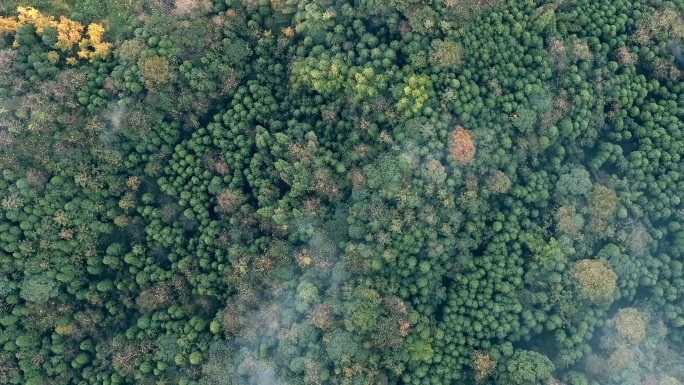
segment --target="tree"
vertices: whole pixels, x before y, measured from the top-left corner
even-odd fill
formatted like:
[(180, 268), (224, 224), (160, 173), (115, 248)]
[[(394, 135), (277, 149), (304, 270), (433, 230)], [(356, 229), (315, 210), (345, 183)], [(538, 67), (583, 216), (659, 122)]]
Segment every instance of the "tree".
[(334, 318), (333, 309), (331, 305), (327, 304), (319, 304), (311, 310), (308, 316), (310, 322), (316, 327), (320, 329), (325, 330), (329, 329), (333, 324)]
[(499, 170), (493, 170), (488, 176), (485, 182), (486, 186), (492, 193), (497, 194), (504, 194), (508, 192), (511, 187), (512, 183), (509, 177), (503, 172)]
[(449, 145), (449, 153), (455, 160), (465, 162), (472, 160), (475, 154), (475, 144), (471, 134), (469, 131), (458, 125), (451, 135), (451, 141)]
[(576, 238), (580, 236), (580, 232), (584, 225), (584, 220), (581, 214), (576, 213), (576, 207), (573, 205), (565, 205), (558, 208), (555, 215), (556, 227), (557, 232), (569, 235)]
[(589, 192), (592, 186), (590, 175), (583, 167), (574, 166), (568, 172), (561, 175), (556, 184), (556, 192), (560, 198), (569, 195), (583, 195)]
[(310, 309), (312, 305), (320, 301), (319, 293), (317, 287), (312, 284), (308, 282), (302, 282), (297, 286), (296, 309), (300, 312), (305, 312)]
[(533, 351), (523, 350), (517, 350), (514, 354), (506, 363), (508, 377), (513, 384), (522, 385), (526, 385), (541, 384), (549, 378), (555, 369), (555, 365), (550, 361), (548, 357)]
[(376, 291), (371, 289), (357, 288), (353, 293), (351, 300), (345, 304), (345, 326), (348, 331), (358, 333), (366, 333), (375, 329), (380, 312), (380, 305), (382, 300), (380, 296)]
[(602, 261), (596, 260), (584, 259), (575, 264), (572, 270), (572, 274), (576, 281), (579, 295), (593, 303), (603, 305), (608, 304), (613, 301), (613, 296), (616, 290), (617, 276), (613, 270)]
[(137, 63), (142, 81), (149, 90), (153, 91), (157, 91), (171, 80), (171, 73), (169, 60), (167, 58), (160, 56), (155, 55), (147, 57), (140, 58)]
[(216, 197), (217, 205), (216, 211), (221, 213), (228, 214), (233, 212), (237, 210), (243, 204), (245, 200), (241, 193), (229, 188), (221, 193)]
[[(682, 61), (681, 1), (577, 0), (561, 6), (561, 1), (421, 0), (296, 1), (292, 0), (154, 0), (66, 1), (32, 0), (38, 9), (20, 8), (20, 17), (0, 18), (0, 342), (0, 384), (37, 382), (231, 384), (286, 382), (300, 384), (458, 384), (470, 382), (513, 384), (596, 384), (616, 385), (681, 381), (679, 346), (683, 343), (684, 244), (683, 207), (684, 84), (677, 82)], [(589, 353), (595, 369), (579, 375), (577, 362)], [(0, 0), (0, 15), (10, 15), (15, 4), (29, 0)], [(614, 298), (624, 309), (607, 308)], [(638, 297), (649, 309), (630, 303)]]
[(141, 53), (146, 47), (145, 43), (140, 39), (136, 38), (127, 40), (121, 43), (115, 53), (122, 61), (129, 63), (137, 63), (138, 60)]
[(335, 329), (331, 334), (329, 341), (327, 344), (326, 349), (329, 357), (333, 362), (338, 361), (344, 357), (353, 357), (358, 353), (359, 345), (355, 342), (351, 333), (340, 329)]
[[(432, 82), (428, 76), (424, 75), (412, 75), (404, 79), (404, 83), (403, 87), (397, 87), (394, 96), (398, 100), (395, 107), (398, 113), (403, 113), (403, 116), (407, 118), (418, 116), (422, 113), (424, 107), (429, 109), (426, 105), (434, 91)], [(370, 68), (364, 71), (360, 74), (357, 74), (357, 92), (362, 83), (364, 85), (364, 89), (368, 91), (369, 97), (378, 92), (376, 86), (366, 88), (366, 84), (370, 85), (379, 81), (379, 76), (376, 76)]]
[[(33, 26), (36, 34), (42, 38), (42, 42), (50, 48), (54, 48), (73, 56), (73, 47), (78, 46), (77, 58), (90, 59), (91, 64), (95, 59), (105, 59), (113, 47), (112, 43), (102, 41), (102, 36), (105, 30), (101, 24), (91, 23), (87, 29), (87, 39), (83, 33), (86, 27), (79, 22), (68, 19), (61, 15), (59, 21), (55, 21), (53, 16), (44, 14), (32, 7), (21, 7), (17, 7), (18, 16), (16, 20), (9, 18), (0, 18), (0, 31), (7, 33), (20, 33), (20, 27), (28, 25)], [(78, 63), (74, 56), (67, 57), (67, 63), (74, 65)], [(54, 50), (50, 60), (56, 65), (59, 58)], [(14, 46), (18, 48), (21, 44), (18, 34)]]
[(496, 370), (497, 366), (497, 361), (492, 360), (489, 355), (480, 351), (474, 351), (473, 353), (471, 366), (475, 371), (475, 377), (476, 381), (481, 381), (485, 379), (492, 373)]
[(627, 342), (634, 345), (638, 345), (645, 339), (648, 318), (647, 315), (635, 308), (622, 308), (617, 312), (613, 318), (607, 321), (605, 326), (608, 330), (609, 333), (616, 333), (618, 337)]
[(20, 296), (23, 300), (40, 303), (44, 303), (58, 295), (58, 283), (53, 279), (48, 277), (46, 273), (42, 273), (40, 274), (35, 274), (24, 278), (21, 285)]
[(587, 197), (588, 203), (588, 209), (591, 219), (589, 225), (590, 230), (602, 238), (604, 238), (611, 234), (610, 228), (617, 212), (618, 204), (618, 198), (615, 191), (604, 186), (597, 184)]
[(58, 32), (57, 39), (58, 41), (55, 47), (63, 51), (69, 51), (82, 40), (82, 34), (85, 28), (80, 22), (70, 20), (62, 15), (56, 27)]
[(11, 284), (10, 280), (6, 277), (4, 276), (0, 276), (0, 298), (5, 298), (12, 290)]
[(430, 59), (435, 64), (441, 67), (451, 67), (460, 64), (462, 59), (462, 48), (458, 43), (450, 41), (434, 40), (431, 45), (432, 47)]

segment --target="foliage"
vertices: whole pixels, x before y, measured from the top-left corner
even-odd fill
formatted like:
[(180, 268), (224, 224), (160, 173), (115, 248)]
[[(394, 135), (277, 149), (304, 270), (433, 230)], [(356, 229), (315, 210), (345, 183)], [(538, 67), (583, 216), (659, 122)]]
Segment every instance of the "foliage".
[(51, 298), (58, 296), (58, 284), (44, 273), (42, 274), (38, 274), (27, 277), (23, 280), (21, 286), (20, 297), (26, 301), (42, 303), (46, 302)]
[(533, 351), (521, 350), (517, 350), (507, 363), (507, 371), (509, 372), (510, 380), (513, 384), (540, 384), (547, 380), (555, 369), (555, 367), (549, 359), (543, 355)]
[(471, 365), (475, 371), (475, 378), (477, 381), (481, 381), (488, 377), (497, 367), (497, 362), (492, 360), (488, 354), (483, 353), (479, 351), (473, 351), (473, 361)]
[(684, 161), (684, 114), (682, 1), (569, 1), (365, 0), (354, 1), (158, 0), (6, 0), (0, 6), (0, 383), (159, 384), (602, 384), (675, 384), (683, 382), (684, 300)]
[(572, 273), (577, 281), (579, 291), (581, 296), (597, 304), (608, 303), (612, 301), (616, 287), (617, 275), (602, 261), (585, 259), (578, 262), (573, 268)]
[(452, 132), (449, 150), (450, 155), (456, 160), (461, 161), (468, 161), (472, 160), (475, 154), (475, 148), (474, 141), (471, 136), (470, 132), (459, 126)]
[(589, 173), (584, 168), (578, 167), (572, 167), (568, 173), (565, 173), (560, 176), (556, 185), (556, 191), (560, 196), (571, 195), (582, 195), (586, 194), (591, 190), (592, 184)]
[(616, 314), (612, 321), (619, 336), (629, 342), (637, 345), (641, 343), (645, 337), (646, 331), (646, 316), (634, 308), (621, 308)]
[[(676, 379), (670, 375), (681, 372), (681, 352), (674, 351), (664, 340), (668, 332), (658, 315), (653, 313), (653, 308), (646, 304), (642, 303), (636, 307), (620, 308), (614, 316), (606, 321), (601, 339), (600, 348), (597, 355), (588, 357), (585, 366), (589, 374), (603, 383), (621, 383), (630, 378), (639, 381), (669, 382)], [(595, 360), (595, 365), (590, 364), (589, 359)]]
[(140, 58), (137, 63), (139, 68), (142, 82), (150, 91), (155, 91), (160, 87), (166, 84), (170, 80), (169, 63), (167, 59), (159, 56), (151, 56), (144, 58)]
[[(34, 27), (37, 35), (43, 37), (42, 41), (48, 45), (63, 52), (67, 55), (66, 62), (72, 65), (76, 65), (73, 48), (78, 47), (77, 57), (81, 59), (89, 59), (91, 63), (96, 59), (106, 59), (114, 44), (102, 41), (104, 28), (101, 24), (93, 23), (89, 24), (84, 34), (85, 26), (79, 22), (71, 20), (62, 15), (57, 22), (53, 16), (44, 14), (32, 7), (17, 6), (17, 19), (0, 17), (0, 30), (6, 34), (17, 33), (22, 26), (30, 25)], [(19, 40), (15, 39), (13, 44), (15, 48), (20, 46)], [(49, 38), (56, 30), (56, 38)], [(54, 65), (60, 58), (55, 56)]]
[(460, 64), (462, 60), (462, 47), (455, 42), (451, 41), (434, 40), (431, 44), (432, 49), (430, 58), (432, 63), (441, 67), (451, 67)]

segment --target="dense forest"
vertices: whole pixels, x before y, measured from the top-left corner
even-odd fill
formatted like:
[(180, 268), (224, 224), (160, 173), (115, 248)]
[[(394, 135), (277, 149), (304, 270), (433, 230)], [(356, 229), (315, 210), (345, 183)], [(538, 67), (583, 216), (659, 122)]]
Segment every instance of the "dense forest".
[(684, 0), (2, 0), (0, 10), (0, 384), (71, 384), (228, 385), (323, 384), (682, 385), (684, 376)]

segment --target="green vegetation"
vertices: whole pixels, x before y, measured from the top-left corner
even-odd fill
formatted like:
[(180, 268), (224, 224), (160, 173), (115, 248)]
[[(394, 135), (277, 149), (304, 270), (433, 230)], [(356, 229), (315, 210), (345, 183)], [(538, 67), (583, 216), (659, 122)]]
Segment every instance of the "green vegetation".
[(684, 82), (684, 1), (641, 0), (432, 0), (115, 0), (11, 0), (0, 5), (0, 384), (173, 384), (196, 385), (269, 384), (569, 384), (684, 384)]

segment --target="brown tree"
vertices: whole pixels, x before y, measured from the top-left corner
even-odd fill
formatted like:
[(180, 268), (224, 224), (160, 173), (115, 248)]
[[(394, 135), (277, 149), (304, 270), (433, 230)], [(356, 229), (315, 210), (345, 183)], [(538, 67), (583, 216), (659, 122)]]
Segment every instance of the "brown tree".
[(471, 366), (475, 371), (475, 377), (477, 381), (481, 381), (488, 377), (497, 367), (497, 361), (492, 360), (489, 355), (480, 351), (474, 351), (473, 353)]
[(225, 214), (230, 213), (238, 209), (244, 202), (244, 197), (233, 189), (227, 189), (217, 196), (217, 210), (221, 213)]
[(154, 92), (156, 91), (170, 81), (171, 77), (169, 60), (164, 57), (156, 56), (149, 56), (151, 57), (141, 58), (137, 62), (141, 77), (141, 79), (145, 85), (149, 90)]

